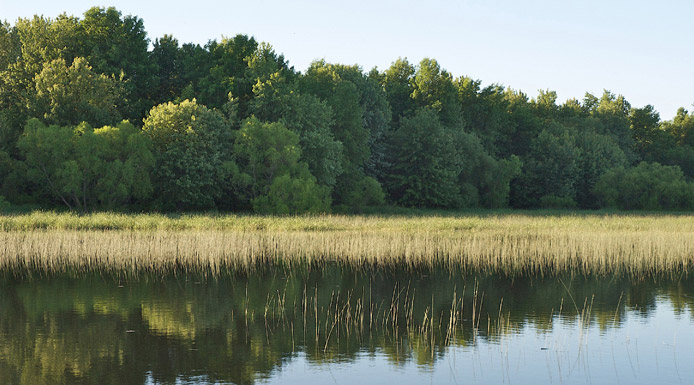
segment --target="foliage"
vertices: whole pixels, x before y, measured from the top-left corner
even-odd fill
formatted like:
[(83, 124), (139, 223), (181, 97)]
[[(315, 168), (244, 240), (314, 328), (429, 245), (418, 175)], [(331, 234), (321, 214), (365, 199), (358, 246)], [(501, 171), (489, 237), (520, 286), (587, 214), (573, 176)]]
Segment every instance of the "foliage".
[(455, 145), (453, 134), (440, 123), (437, 112), (427, 108), (418, 110), (412, 118), (402, 118), (399, 129), (393, 135), (395, 153), (388, 188), (391, 198), (396, 202), (405, 206), (424, 207), (457, 207), (461, 205), (460, 190), (458, 186), (458, 178), (462, 165), (462, 159)]
[(224, 146), (230, 142), (230, 133), (224, 117), (219, 113), (198, 104), (194, 99), (176, 103), (170, 102), (153, 107), (144, 121), (143, 129), (152, 141), (156, 162), (156, 166), (153, 177), (156, 194), (164, 208), (175, 209), (198, 208), (211, 208), (220, 194), (220, 176), (221, 166), (224, 159)]
[(142, 200), (148, 198), (152, 192), (150, 173), (154, 163), (154, 158), (150, 150), (149, 139), (130, 123), (124, 122), (115, 127), (106, 126), (96, 130), (83, 123), (76, 127), (70, 126), (47, 126), (33, 118), (27, 124), (24, 134), (18, 144), (26, 160), (29, 179), (39, 185), (47, 186), (46, 192), (53, 198), (59, 200), (69, 208), (86, 211), (96, 208), (113, 209), (129, 204), (134, 200)]
[(329, 188), (319, 185), (309, 171), (306, 163), (300, 162), (301, 154), (298, 135), (288, 129), (281, 123), (263, 123), (255, 118), (249, 118), (244, 122), (235, 139), (234, 150), (242, 173), (237, 178), (248, 186), (246, 199), (251, 201), (254, 210), (258, 212), (282, 214), (309, 212), (327, 212), (330, 206)]
[(2, 213), (6, 211), (10, 208), (10, 203), (6, 201), (4, 197), (0, 195), (0, 213)]
[(377, 206), (385, 203), (385, 194), (379, 182), (375, 178), (364, 176), (357, 181), (345, 199), (344, 204), (350, 211), (359, 212), (365, 208), (371, 206)]
[(260, 213), (277, 214), (323, 213), (329, 212), (330, 206), (330, 200), (328, 188), (318, 185), (315, 180), (310, 174), (305, 173), (298, 177), (293, 177), (288, 174), (284, 174), (278, 177), (274, 178), (267, 194), (258, 197), (253, 200), (253, 210)]
[(488, 154), (478, 137), (471, 133), (458, 133), (456, 145), (462, 159), (462, 167), (460, 171), (459, 178), (463, 205), (467, 207), (477, 207), (496, 208), (508, 206), (511, 180), (520, 174), (522, 163), (519, 158), (513, 155), (508, 159), (498, 160)]
[(537, 206), (541, 197), (547, 195), (575, 199), (576, 193), (576, 187), (580, 173), (580, 160), (581, 150), (576, 145), (576, 140), (564, 127), (555, 124), (548, 129), (544, 129), (532, 143), (529, 152), (524, 160), (523, 173), (515, 182), (514, 188), (513, 205), (517, 207), (530, 207)]
[(616, 168), (609, 171), (600, 178), (595, 186), (595, 193), (607, 207), (616, 207), (626, 210), (636, 209), (655, 210), (671, 210), (675, 209), (684, 210), (694, 209), (694, 183), (686, 181), (682, 172), (677, 166), (664, 166), (657, 163), (641, 162), (638, 166), (631, 168)]
[(33, 79), (36, 85), (36, 96), (29, 108), (31, 116), (39, 117), (47, 124), (63, 126), (76, 125), (83, 121), (96, 126), (111, 124), (120, 120), (118, 107), (124, 103), (119, 82), (102, 74), (95, 73), (84, 58), (74, 58), (73, 64), (68, 67), (63, 59), (57, 59), (45, 64), (42, 71)]
[[(111, 8), (92, 7), (81, 17), (68, 16), (21, 18), (14, 23), (0, 22), (0, 194), (15, 204), (65, 205), (81, 211), (104, 207), (119, 209), (133, 207), (167, 210), (257, 210), (265, 212), (327, 211), (327, 201), (340, 211), (361, 211), (384, 202), (413, 207), (445, 209), (464, 207), (576, 207), (597, 209), (616, 202), (596, 184), (612, 169), (628, 169), (642, 161), (679, 168), (686, 183), (694, 179), (694, 115), (682, 107), (671, 121), (662, 121), (654, 106), (632, 107), (625, 97), (606, 90), (600, 95), (585, 94), (582, 100), (570, 99), (559, 105), (556, 91), (542, 89), (534, 98), (511, 88), (463, 76), (456, 78), (432, 57), (413, 63), (399, 57), (385, 71), (317, 60), (300, 74), (271, 45), (242, 34), (203, 44), (181, 43), (169, 34), (149, 41), (142, 19)], [(154, 155), (154, 168), (143, 154), (137, 162), (151, 172), (151, 182), (138, 185), (117, 181), (148, 176), (126, 177), (128, 157), (149, 151)], [(675, 191), (670, 204), (660, 190), (648, 188), (645, 180), (635, 179), (648, 198), (634, 207), (686, 207)], [(129, 140), (142, 141), (142, 149), (121, 150)], [(97, 171), (99, 163), (113, 160), (113, 170)], [(124, 118), (134, 125), (133, 129), (117, 124)], [(148, 139), (136, 134), (141, 123)], [(153, 193), (134, 192), (140, 187)]]
[(156, 63), (149, 60), (148, 46), (150, 42), (147, 36), (142, 19), (131, 15), (124, 16), (115, 8), (92, 7), (84, 13), (84, 18), (79, 23), (79, 42), (76, 46), (77, 56), (84, 56), (93, 67), (95, 72), (117, 79), (122, 79), (124, 83), (125, 96), (128, 100), (127, 105), (121, 105), (119, 109), (123, 117), (135, 121), (141, 120), (152, 105), (150, 86), (154, 83), (152, 79), (156, 68)]
[(554, 195), (546, 195), (541, 197), (539, 203), (540, 207), (550, 209), (576, 209), (577, 203), (570, 197), (561, 197)]

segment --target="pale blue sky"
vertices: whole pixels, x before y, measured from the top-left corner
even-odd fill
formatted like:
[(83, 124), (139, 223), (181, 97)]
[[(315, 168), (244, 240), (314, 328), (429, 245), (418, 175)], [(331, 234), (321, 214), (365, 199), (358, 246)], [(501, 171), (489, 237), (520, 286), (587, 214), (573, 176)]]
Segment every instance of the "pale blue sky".
[(604, 88), (622, 94), (636, 107), (652, 103), (665, 119), (671, 119), (680, 105), (690, 109), (694, 99), (694, 51), (692, 47), (694, 0), (631, 1), (623, 0), (464, 0), (460, 1), (358, 0), (339, 2), (308, 0), (187, 1), (133, 0), (114, 0), (110, 2), (37, 0), (32, 1), (0, 0), (0, 18), (12, 23), (19, 17), (28, 17), (38, 13), (51, 18), (63, 12), (79, 16), (92, 5), (115, 6), (124, 14), (136, 15), (143, 19), (151, 40), (171, 33), (181, 42), (204, 43), (208, 40), (243, 33), (270, 43), (299, 70), (304, 71), (312, 60), (324, 57), (327, 61), (361, 65), (366, 71), (375, 66), (385, 70), (397, 57), (406, 57), (415, 64), (425, 57), (432, 57), (455, 76), (465, 75), (482, 80), (484, 84), (499, 83), (535, 96), (540, 88), (558, 91), (560, 101), (573, 97), (581, 99), (586, 91), (600, 95)]

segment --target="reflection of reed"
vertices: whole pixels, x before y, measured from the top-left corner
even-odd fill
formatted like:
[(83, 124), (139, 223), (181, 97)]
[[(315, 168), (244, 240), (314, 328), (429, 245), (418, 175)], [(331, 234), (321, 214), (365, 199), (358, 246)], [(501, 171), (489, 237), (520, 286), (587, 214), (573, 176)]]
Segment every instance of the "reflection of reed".
[[(119, 377), (154, 372), (162, 379), (204, 371), (217, 373), (219, 382), (252, 384), (257, 376), (282, 365), (298, 351), (311, 363), (347, 362), (365, 354), (382, 355), (395, 364), (410, 362), (431, 366), (451, 350), (450, 346), (471, 351), (486, 346), (503, 357), (514, 350), (514, 337), (530, 330), (550, 338), (534, 347), (547, 349), (571, 369), (577, 360), (588, 356), (589, 342), (599, 330), (623, 327), (622, 319), (628, 311), (637, 317), (643, 308), (645, 320), (655, 308), (656, 297), (687, 315), (694, 309), (693, 280), (636, 280), (570, 276), (545, 278), (521, 276), (464, 275), (440, 269), (354, 268), (329, 262), (318, 269), (308, 266), (292, 269), (260, 269), (252, 274), (232, 274), (213, 278), (142, 276), (137, 281), (97, 274), (70, 278), (32, 279), (7, 277), (0, 289), (0, 357), (9, 363), (0, 374), (0, 383), (12, 383), (13, 374), (26, 376), (28, 383), (72, 383), (64, 377), (97, 378), (100, 368)], [(571, 340), (553, 340), (556, 330), (571, 330)], [(561, 353), (571, 346), (571, 354)]]

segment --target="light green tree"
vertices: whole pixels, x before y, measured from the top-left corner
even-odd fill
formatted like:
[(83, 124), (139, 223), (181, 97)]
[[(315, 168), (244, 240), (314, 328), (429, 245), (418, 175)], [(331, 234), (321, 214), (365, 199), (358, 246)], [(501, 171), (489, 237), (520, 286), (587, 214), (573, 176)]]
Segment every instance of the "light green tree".
[(64, 59), (56, 59), (45, 64), (42, 71), (34, 78), (36, 92), (34, 100), (29, 107), (30, 114), (41, 119), (48, 124), (52, 124), (61, 126), (76, 125), (83, 121), (96, 126), (101, 126), (118, 122), (121, 118), (118, 107), (124, 103), (121, 85), (118, 81), (101, 74), (95, 73), (84, 58), (77, 57), (68, 68)]
[(225, 160), (225, 148), (230, 145), (231, 133), (224, 117), (221, 113), (211, 110), (193, 100), (186, 100), (180, 103), (171, 102), (153, 107), (144, 123), (143, 130), (151, 138), (156, 159), (156, 168), (154, 174), (154, 183), (156, 194), (163, 208), (168, 209), (178, 209), (195, 208), (202, 209), (214, 207), (215, 201), (221, 194), (222, 164)]
[(281, 123), (263, 123), (255, 118), (248, 118), (242, 125), (235, 139), (234, 151), (242, 176), (236, 178), (249, 184), (247, 197), (256, 211), (282, 214), (302, 212), (327, 212), (330, 206), (329, 188), (317, 184), (306, 163), (300, 162), (301, 152), (298, 135), (288, 129)]
[(47, 126), (36, 119), (31, 119), (26, 126), (25, 131), (18, 144), (25, 158), (28, 171), (28, 178), (39, 185), (45, 185), (47, 194), (65, 204), (68, 208), (84, 212), (96, 208), (114, 209), (123, 207), (135, 200), (147, 199), (152, 193), (150, 174), (155, 161), (151, 152), (149, 139), (127, 121), (113, 127), (107, 126), (95, 130), (85, 123), (76, 126)]

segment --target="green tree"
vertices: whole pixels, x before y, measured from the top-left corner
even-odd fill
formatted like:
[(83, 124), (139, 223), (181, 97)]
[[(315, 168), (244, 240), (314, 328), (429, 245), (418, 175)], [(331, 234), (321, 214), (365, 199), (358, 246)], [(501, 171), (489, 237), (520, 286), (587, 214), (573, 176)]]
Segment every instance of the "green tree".
[(198, 54), (207, 62), (201, 63), (201, 68), (191, 68), (200, 74), (199, 81), (194, 85), (196, 94), (202, 103), (212, 108), (221, 108), (230, 101), (230, 96), (237, 101), (238, 114), (241, 119), (247, 117), (246, 108), (252, 96), (252, 88), (255, 82), (247, 73), (248, 69), (247, 59), (253, 55), (259, 45), (254, 38), (243, 35), (237, 35), (232, 38), (225, 38), (220, 42), (210, 41), (205, 47), (207, 55)]
[(353, 196), (353, 190), (362, 183), (365, 177), (364, 170), (364, 165), (370, 157), (370, 128), (366, 125), (369, 121), (364, 119), (366, 107), (377, 105), (363, 104), (363, 93), (357, 84), (368, 84), (358, 68), (332, 64), (328, 64), (323, 61), (313, 63), (303, 78), (299, 82), (301, 92), (312, 94), (326, 101), (332, 110), (334, 115), (333, 134), (336, 140), (342, 143), (344, 156), (343, 161), (343, 174), (337, 180), (333, 193), (333, 199), (336, 204), (348, 205), (348, 198)]
[(282, 123), (288, 129), (298, 134), (302, 151), (301, 160), (307, 163), (310, 171), (316, 178), (319, 184), (334, 188), (338, 176), (343, 173), (344, 156), (342, 143), (336, 140), (333, 134), (334, 119), (332, 110), (326, 102), (311, 94), (298, 93), (294, 72), (287, 68), (282, 57), (277, 57), (267, 44), (261, 44), (255, 55), (249, 59), (250, 72), (258, 78), (253, 89), (254, 97), (250, 104), (249, 113), (262, 121)]
[(601, 176), (609, 169), (617, 167), (628, 167), (628, 161), (626, 156), (612, 136), (599, 134), (589, 131), (576, 133), (576, 147), (581, 151), (578, 160), (579, 176), (575, 183), (576, 191), (576, 195), (575, 200), (579, 207), (586, 208), (599, 208), (598, 200), (593, 191), (595, 185)]
[(28, 176), (35, 184), (47, 186), (46, 192), (52, 197), (60, 201), (70, 209), (86, 211), (96, 208), (114, 209), (123, 207), (135, 200), (142, 200), (147, 198), (153, 193), (149, 175), (155, 162), (150, 149), (149, 139), (130, 123), (124, 122), (115, 127), (106, 127), (95, 129), (84, 123), (76, 127), (70, 126), (47, 126), (36, 119), (31, 119), (27, 124), (24, 134), (18, 143), (28, 167)]
[(293, 93), (284, 99), (288, 110), (279, 121), (289, 129), (299, 134), (303, 160), (307, 163), (311, 172), (316, 178), (318, 183), (332, 188), (336, 185), (338, 177), (343, 173), (344, 161), (344, 152), (342, 143), (334, 138), (331, 128), (334, 123), (332, 110), (326, 103), (311, 95), (305, 95)]
[(543, 128), (542, 121), (535, 114), (529, 102), (527, 95), (519, 91), (515, 91), (508, 88), (505, 92), (504, 99), (508, 106), (508, 111), (509, 121), (502, 135), (499, 135), (497, 142), (497, 153), (501, 156), (517, 155), (523, 159), (531, 149), (531, 142), (539, 135)]
[(71, 63), (76, 55), (75, 50), (80, 40), (78, 34), (79, 22), (77, 18), (60, 15), (57, 19), (52, 19), (36, 16), (31, 19), (18, 19), (13, 28), (5, 33), (0, 33), (6, 37), (0, 40), (3, 44), (0, 50), (4, 59), (0, 59), (6, 62), (6, 67), (0, 67), (0, 139), (5, 148), (9, 151), (13, 151), (17, 140), (21, 134), (25, 124), (30, 115), (29, 109), (33, 102), (36, 91), (34, 79), (43, 69), (44, 64), (60, 58), (64, 59), (66, 63)]
[(617, 168), (610, 170), (603, 175), (595, 186), (594, 192), (600, 199), (602, 205), (609, 207), (615, 207), (626, 210), (636, 209), (657, 210), (694, 209), (694, 183), (686, 181), (682, 172), (677, 166), (663, 166), (657, 163), (641, 162), (638, 166), (631, 168)]
[(629, 114), (629, 119), (630, 129), (634, 138), (635, 150), (641, 157), (645, 159), (650, 158), (661, 149), (660, 145), (665, 140), (667, 135), (665, 131), (660, 129), (660, 118), (658, 113), (652, 105), (648, 105), (643, 108), (633, 108)]
[(186, 100), (180, 103), (171, 103), (161, 104), (152, 108), (144, 122), (143, 130), (152, 140), (156, 162), (156, 168), (154, 174), (154, 184), (156, 193), (163, 208), (179, 210), (193, 208), (201, 209), (213, 207), (221, 192), (221, 166), (225, 158), (224, 149), (230, 142), (230, 132), (225, 118), (218, 112), (209, 109), (193, 100)]
[(457, 207), (462, 204), (458, 179), (462, 166), (462, 159), (455, 145), (453, 133), (441, 124), (436, 111), (424, 108), (417, 111), (412, 118), (403, 118), (398, 129), (393, 135), (394, 151), (393, 167), (390, 173), (387, 187), (391, 197), (395, 202), (406, 206), (423, 207)]
[(460, 105), (457, 98), (457, 89), (453, 82), (452, 75), (441, 68), (437, 61), (433, 59), (425, 58), (419, 64), (412, 80), (413, 86), (411, 97), (416, 103), (418, 107), (426, 107), (438, 112), (440, 122), (448, 127), (458, 126), (462, 119)]
[(585, 107), (593, 117), (597, 118), (602, 124), (602, 132), (597, 132), (612, 136), (624, 152), (630, 164), (634, 164), (638, 160), (638, 156), (634, 151), (635, 145), (634, 138), (630, 129), (629, 114), (630, 116), (631, 106), (621, 94), (617, 96), (610, 92), (605, 90), (602, 96), (596, 104), (597, 98), (587, 93), (584, 103)]
[(466, 128), (479, 137), (486, 150), (492, 155), (499, 155), (498, 142), (504, 143), (509, 142), (508, 138), (503, 138), (511, 124), (508, 112), (509, 104), (505, 97), (504, 88), (496, 84), (481, 89), (481, 81), (462, 76), (456, 82), (458, 94), (458, 101), (461, 105), (462, 119)]
[(679, 108), (676, 115), (672, 121), (664, 122), (662, 126), (663, 130), (671, 135), (679, 145), (685, 145), (694, 146), (694, 115), (690, 114), (685, 108)]
[(149, 43), (142, 19), (131, 15), (124, 16), (115, 8), (92, 7), (84, 13), (84, 17), (79, 24), (79, 43), (76, 47), (79, 56), (85, 57), (92, 66), (95, 72), (124, 81), (125, 95), (130, 103), (120, 106), (121, 113), (124, 117), (133, 121), (139, 121), (151, 107), (154, 103), (150, 99), (154, 74), (156, 70), (156, 63), (150, 60), (148, 51)]
[(416, 105), (411, 96), (413, 92), (414, 88), (413, 78), (416, 71), (415, 67), (408, 62), (407, 59), (399, 58), (386, 70), (381, 78), (382, 85), (386, 93), (387, 98), (392, 110), (392, 119), (395, 128), (399, 127), (399, 122), (402, 117), (408, 116), (416, 110)]
[(151, 88), (151, 99), (155, 104), (159, 104), (175, 100), (182, 92), (185, 85), (184, 83), (182, 63), (182, 50), (180, 49), (178, 40), (169, 34), (155, 40), (152, 51), (149, 54), (149, 58), (155, 67), (154, 71), (155, 75), (153, 80), (154, 84)]
[(237, 132), (234, 145), (234, 153), (241, 169), (250, 176), (252, 182), (250, 199), (260, 196), (268, 192), (268, 188), (276, 177), (295, 172), (301, 156), (301, 149), (299, 145), (299, 136), (285, 127), (280, 123), (263, 123), (255, 118), (249, 118), (242, 125), (241, 129)]
[(462, 159), (461, 170), (459, 176), (459, 183), (463, 205), (467, 207), (480, 207), (495, 208), (509, 206), (510, 181), (520, 173), (522, 163), (519, 158), (512, 155), (508, 160), (497, 160), (486, 151), (481, 141), (475, 134), (460, 132), (456, 137), (456, 147)]
[(330, 207), (329, 188), (317, 184), (306, 163), (300, 162), (301, 150), (299, 143), (299, 135), (289, 130), (281, 123), (263, 123), (254, 117), (245, 120), (236, 136), (234, 147), (234, 151), (240, 170), (246, 177), (236, 177), (247, 184), (248, 199), (256, 211), (282, 214), (304, 212), (325, 212)]
[(284, 174), (274, 179), (267, 193), (254, 199), (252, 203), (255, 211), (260, 213), (279, 214), (324, 213), (330, 211), (330, 205), (329, 188), (318, 185), (313, 177), (306, 170), (301, 177), (293, 177), (288, 174)]
[(118, 106), (125, 103), (121, 95), (121, 86), (116, 80), (94, 72), (85, 59), (77, 57), (73, 62), (71, 66), (67, 67), (64, 59), (57, 59), (45, 64), (43, 69), (34, 79), (36, 86), (36, 96), (29, 109), (32, 115), (41, 118), (45, 123), (63, 126), (74, 125), (84, 121), (96, 126), (111, 124), (120, 120)]
[(539, 205), (542, 197), (547, 196), (562, 198), (575, 202), (577, 181), (580, 174), (580, 159), (581, 151), (576, 145), (576, 140), (566, 128), (554, 122), (549, 128), (543, 130), (531, 144), (529, 152), (523, 160), (524, 165), (522, 174), (514, 181), (512, 201), (514, 207), (535, 207)]

